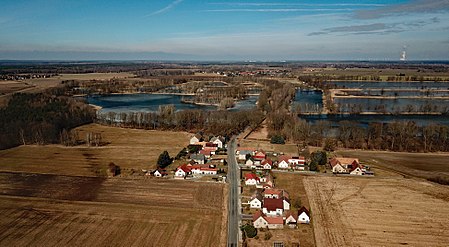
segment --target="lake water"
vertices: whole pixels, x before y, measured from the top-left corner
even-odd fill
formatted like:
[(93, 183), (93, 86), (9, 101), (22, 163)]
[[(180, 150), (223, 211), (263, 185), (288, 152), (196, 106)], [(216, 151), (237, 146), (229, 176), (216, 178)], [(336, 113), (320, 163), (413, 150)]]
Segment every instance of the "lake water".
[(334, 85), (338, 88), (349, 88), (347, 89), (356, 88), (366, 89), (371, 88), (375, 88), (382, 89), (380, 88), (389, 89), (396, 89), (394, 88), (409, 89), (449, 89), (449, 82), (389, 82), (367, 81), (330, 81), (325, 83), (327, 84)]
[[(174, 105), (177, 110), (217, 110), (216, 106), (199, 105), (182, 103), (182, 98), (189, 98), (193, 96), (184, 96), (168, 94), (118, 94), (114, 95), (96, 95), (87, 97), (87, 103), (102, 107), (101, 112), (117, 112), (115, 113), (124, 112), (147, 112), (158, 111), (160, 105)], [(255, 106), (258, 96), (249, 96), (247, 99), (237, 102), (234, 108), (229, 110), (234, 111), (250, 109)]]
[(339, 122), (344, 121), (349, 121), (356, 122), (363, 127), (367, 127), (371, 123), (378, 122), (387, 123), (391, 123), (397, 121), (414, 121), (417, 125), (422, 126), (426, 126), (432, 124), (438, 124), (445, 125), (449, 126), (449, 115), (437, 115), (433, 116), (427, 115), (345, 115), (318, 115), (302, 116), (299, 118), (304, 119), (312, 124), (322, 120), (330, 122), (332, 126), (337, 127), (339, 126)]
[(321, 111), (323, 106), (322, 97), (322, 92), (317, 90), (311, 90), (297, 89), (295, 95), (295, 99), (292, 106), (294, 108), (299, 106), (300, 107), (302, 112), (319, 112)]
[(408, 107), (413, 107), (414, 111), (424, 111), (423, 109), (427, 108), (433, 111), (444, 112), (446, 108), (449, 109), (449, 99), (445, 100), (441, 99), (433, 99), (426, 97), (424, 98), (402, 99), (383, 99), (361, 98), (335, 98), (334, 102), (339, 105), (342, 112), (352, 112), (352, 108), (354, 107), (362, 111), (375, 112), (394, 112), (399, 110), (404, 111)]

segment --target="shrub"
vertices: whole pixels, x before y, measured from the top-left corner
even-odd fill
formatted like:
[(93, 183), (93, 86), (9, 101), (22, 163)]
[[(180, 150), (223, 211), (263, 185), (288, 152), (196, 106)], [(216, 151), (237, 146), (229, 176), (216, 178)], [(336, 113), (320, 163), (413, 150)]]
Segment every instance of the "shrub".
[(285, 142), (284, 137), (283, 137), (279, 135), (275, 135), (271, 137), (270, 143), (275, 144), (285, 144)]

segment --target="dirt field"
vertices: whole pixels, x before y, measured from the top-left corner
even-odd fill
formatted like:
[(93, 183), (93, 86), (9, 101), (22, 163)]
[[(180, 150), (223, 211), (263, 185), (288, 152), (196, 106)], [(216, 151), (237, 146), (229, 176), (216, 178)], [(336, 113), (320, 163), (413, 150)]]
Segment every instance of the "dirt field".
[(312, 210), (312, 218), (317, 246), (400, 246), (404, 245), (415, 246), (446, 246), (449, 242), (449, 187), (411, 179), (392, 179), (317, 176), (309, 176), (304, 179), (304, 183)]
[(225, 246), (226, 238), (226, 229), (225, 208), (226, 190), (224, 185), (218, 184), (168, 180), (148, 179), (133, 179), (115, 178), (111, 179), (19, 173), (2, 173), (0, 175), (0, 211), (2, 215), (0, 219), (0, 246), (156, 246)]
[(120, 79), (135, 77), (135, 75), (131, 73), (123, 72), (121, 73), (95, 73), (75, 74), (61, 74), (54, 78), (57, 78), (61, 80), (95, 80), (93, 79), (100, 80), (107, 80), (115, 78)]
[(126, 129), (102, 126), (95, 124), (78, 127), (79, 138), (84, 138), (87, 132), (91, 132), (102, 133), (104, 141), (111, 142), (107, 145), (102, 147), (88, 147), (84, 145), (73, 147), (67, 147), (60, 145), (36, 146), (21, 146), (14, 148), (0, 151), (0, 171), (12, 171), (55, 174), (64, 175), (96, 176), (102, 173), (111, 161), (118, 165), (126, 172), (126, 169), (151, 169), (156, 167), (156, 162), (160, 153), (167, 150), (171, 156), (175, 156), (189, 141), (189, 134), (184, 132), (155, 131)]
[(362, 161), (375, 167), (395, 171), (412, 176), (426, 178), (437, 175), (444, 175), (449, 177), (449, 153), (398, 153), (383, 151), (371, 151), (349, 150), (347, 151), (338, 151), (337, 154), (350, 157), (358, 157)]
[(246, 140), (246, 139), (240, 141), (240, 146), (243, 147), (249, 147), (259, 149), (270, 152), (275, 152), (279, 153), (282, 152), (286, 154), (293, 155), (297, 155), (298, 153), (298, 148), (296, 145), (292, 144), (283, 144), (285, 145), (277, 144), (272, 144), (268, 141), (252, 140)]

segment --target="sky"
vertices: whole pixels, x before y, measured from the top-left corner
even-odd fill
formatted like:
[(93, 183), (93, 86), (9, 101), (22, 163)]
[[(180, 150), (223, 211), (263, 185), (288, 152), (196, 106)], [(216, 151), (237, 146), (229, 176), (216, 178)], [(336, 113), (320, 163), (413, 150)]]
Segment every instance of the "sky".
[(126, 0), (0, 0), (0, 60), (10, 59), (25, 60), (240, 60), (244, 61), (323, 60), (399, 60), (401, 51), (405, 49), (409, 60), (449, 60), (449, 0), (349, 0), (345, 1), (291, 0)]

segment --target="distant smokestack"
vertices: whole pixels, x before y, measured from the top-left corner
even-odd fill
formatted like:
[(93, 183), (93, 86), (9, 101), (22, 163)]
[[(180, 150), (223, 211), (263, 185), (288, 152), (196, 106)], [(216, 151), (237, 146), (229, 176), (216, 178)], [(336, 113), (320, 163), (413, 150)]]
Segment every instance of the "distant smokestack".
[(407, 57), (406, 52), (406, 46), (403, 46), (403, 49), (400, 56), (400, 61), (406, 61)]

